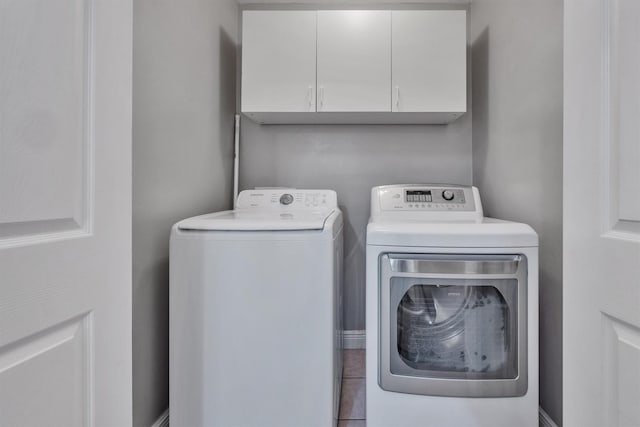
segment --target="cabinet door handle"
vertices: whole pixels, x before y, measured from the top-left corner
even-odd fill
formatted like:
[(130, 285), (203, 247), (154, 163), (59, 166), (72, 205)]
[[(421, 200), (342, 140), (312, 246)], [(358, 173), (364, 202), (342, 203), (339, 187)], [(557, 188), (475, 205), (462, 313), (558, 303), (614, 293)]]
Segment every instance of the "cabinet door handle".
[(313, 111), (313, 107), (312, 103), (313, 99), (313, 86), (309, 85), (311, 86), (308, 86), (308, 90), (307, 94), (308, 100), (308, 111)]
[(400, 90), (399, 86), (397, 86), (395, 87), (396, 91), (396, 108), (399, 112), (400, 104)]
[(319, 88), (319, 111), (323, 109), (324, 103), (324, 88), (325, 87), (321, 86)]

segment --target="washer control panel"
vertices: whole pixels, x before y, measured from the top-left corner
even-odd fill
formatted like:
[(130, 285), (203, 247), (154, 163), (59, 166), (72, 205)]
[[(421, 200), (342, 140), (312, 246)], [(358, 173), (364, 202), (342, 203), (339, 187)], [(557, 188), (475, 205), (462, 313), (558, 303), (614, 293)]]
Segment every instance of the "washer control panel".
[(379, 199), (381, 211), (420, 211), (443, 212), (452, 211), (467, 212), (476, 210), (476, 206), (472, 187), (468, 187), (452, 185), (411, 185), (401, 186), (402, 185), (379, 186), (372, 196), (377, 193)]
[(292, 194), (286, 193), (282, 195), (279, 200), (282, 205), (288, 205), (292, 203), (294, 199)]
[(270, 188), (266, 189), (245, 190), (239, 194), (236, 207), (238, 209), (252, 209), (256, 208), (265, 209), (289, 210), (308, 209), (315, 210), (324, 208), (333, 209), (337, 207), (337, 196), (335, 191), (331, 190), (313, 190), (282, 188)]

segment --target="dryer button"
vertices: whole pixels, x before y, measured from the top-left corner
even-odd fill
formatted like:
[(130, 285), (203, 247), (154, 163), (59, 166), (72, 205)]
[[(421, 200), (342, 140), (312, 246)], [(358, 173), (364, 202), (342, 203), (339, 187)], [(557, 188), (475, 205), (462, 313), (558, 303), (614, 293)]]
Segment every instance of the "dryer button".
[(445, 200), (449, 201), (453, 199), (454, 198), (454, 194), (453, 191), (449, 190), (445, 190), (442, 192), (442, 196)]

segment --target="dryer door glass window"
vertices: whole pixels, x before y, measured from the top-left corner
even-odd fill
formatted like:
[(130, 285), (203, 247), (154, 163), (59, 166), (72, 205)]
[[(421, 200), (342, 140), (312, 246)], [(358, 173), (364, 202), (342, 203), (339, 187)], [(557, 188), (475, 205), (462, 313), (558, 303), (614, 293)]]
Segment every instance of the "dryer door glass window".
[(388, 391), (437, 396), (466, 397), (495, 397), (522, 396), (528, 391), (527, 306), (527, 258), (520, 254), (394, 254), (385, 254), (380, 257), (380, 305), (378, 381), (381, 388)]
[(395, 313), (391, 313), (391, 330), (396, 342), (390, 350), (396, 353), (391, 368), (392, 374), (454, 379), (512, 379), (517, 377), (517, 280), (425, 280), (403, 277), (395, 277), (391, 279), (392, 306)]

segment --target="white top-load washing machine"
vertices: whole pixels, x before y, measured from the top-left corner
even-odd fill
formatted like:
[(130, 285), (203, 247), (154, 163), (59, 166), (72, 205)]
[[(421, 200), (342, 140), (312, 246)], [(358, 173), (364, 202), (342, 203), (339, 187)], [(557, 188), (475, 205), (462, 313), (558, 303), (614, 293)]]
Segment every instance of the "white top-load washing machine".
[(391, 185), (372, 188), (371, 215), (367, 230), (366, 325), (367, 329), (366, 368), (366, 415), (368, 427), (459, 427), (479, 426), (538, 427), (538, 235), (526, 224), (503, 221), (484, 217), (479, 193), (475, 187), (448, 185)]
[(342, 366), (342, 283), (343, 221), (334, 190), (265, 189), (244, 191), (239, 194), (236, 209), (187, 219), (177, 223), (172, 229), (170, 251), (170, 410), (171, 426), (260, 426), (313, 426), (324, 427), (335, 425), (337, 420)]

